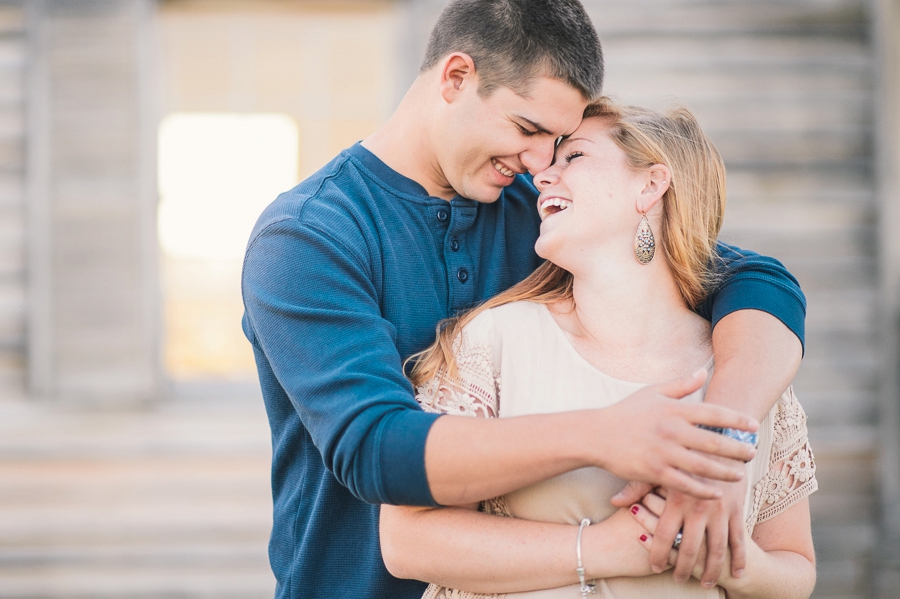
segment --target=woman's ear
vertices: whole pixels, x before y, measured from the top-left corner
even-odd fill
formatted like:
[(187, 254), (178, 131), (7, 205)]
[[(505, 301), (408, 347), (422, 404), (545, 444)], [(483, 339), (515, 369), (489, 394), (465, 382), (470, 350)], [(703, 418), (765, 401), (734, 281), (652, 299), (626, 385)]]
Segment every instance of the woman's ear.
[(656, 164), (647, 169), (646, 174), (645, 185), (638, 197), (636, 207), (639, 212), (646, 213), (656, 206), (669, 188), (671, 179), (671, 171), (667, 166), (660, 164)]
[(453, 102), (456, 97), (470, 85), (476, 85), (476, 73), (473, 59), (467, 54), (460, 52), (456, 52), (449, 55), (444, 59), (440, 82), (442, 96), (447, 103)]

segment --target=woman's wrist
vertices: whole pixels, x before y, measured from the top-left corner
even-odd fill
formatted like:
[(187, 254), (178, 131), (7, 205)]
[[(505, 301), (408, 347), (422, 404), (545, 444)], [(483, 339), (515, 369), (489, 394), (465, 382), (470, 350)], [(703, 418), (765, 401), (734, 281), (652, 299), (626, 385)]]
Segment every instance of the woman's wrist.
[[(582, 539), (582, 554), (586, 579), (591, 580), (618, 577), (636, 577), (652, 574), (646, 552), (637, 540), (643, 529), (631, 517), (627, 510), (620, 510), (616, 514), (598, 523), (585, 528)], [(574, 575), (575, 557), (573, 550), (573, 573)]]

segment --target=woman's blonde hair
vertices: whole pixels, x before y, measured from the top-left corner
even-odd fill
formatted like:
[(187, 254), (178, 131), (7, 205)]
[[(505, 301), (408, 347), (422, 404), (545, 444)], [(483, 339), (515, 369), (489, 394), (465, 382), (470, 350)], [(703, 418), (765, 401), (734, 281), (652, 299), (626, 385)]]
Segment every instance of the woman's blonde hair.
[[(623, 151), (629, 164), (636, 169), (646, 169), (657, 164), (665, 165), (672, 171), (669, 187), (662, 198), (662, 216), (660, 230), (655, 232), (658, 247), (667, 261), (685, 304), (694, 308), (704, 299), (717, 280), (716, 241), (723, 219), (726, 200), (726, 181), (724, 164), (718, 151), (702, 131), (694, 116), (684, 107), (676, 107), (663, 114), (634, 106), (618, 106), (608, 98), (602, 98), (586, 106), (584, 118), (602, 118), (608, 125), (611, 138)], [(455, 374), (454, 343), (463, 328), (483, 311), (509, 303), (523, 300), (546, 304), (572, 299), (573, 277), (569, 272), (547, 261), (525, 280), (460, 316), (442, 321), (438, 326), (437, 339), (429, 348), (411, 357), (416, 362), (409, 377), (416, 386), (442, 372)]]

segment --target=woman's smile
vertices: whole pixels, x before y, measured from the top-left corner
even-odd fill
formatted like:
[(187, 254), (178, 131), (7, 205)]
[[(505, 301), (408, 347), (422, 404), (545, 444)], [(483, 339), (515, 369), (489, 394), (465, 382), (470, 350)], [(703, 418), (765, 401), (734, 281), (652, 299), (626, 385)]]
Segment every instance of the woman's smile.
[(567, 209), (573, 203), (572, 200), (556, 196), (550, 196), (539, 201), (539, 210), (541, 218), (544, 219)]

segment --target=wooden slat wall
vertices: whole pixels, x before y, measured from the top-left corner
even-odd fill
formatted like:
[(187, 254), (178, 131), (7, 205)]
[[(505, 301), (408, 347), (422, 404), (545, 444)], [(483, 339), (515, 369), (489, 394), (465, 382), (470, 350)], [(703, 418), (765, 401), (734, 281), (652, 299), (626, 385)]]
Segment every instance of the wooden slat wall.
[(45, 0), (32, 3), (36, 41), (32, 82), (32, 177), (32, 312), (29, 351), (32, 390), (40, 395), (77, 398), (81, 400), (125, 402), (152, 398), (156, 391), (158, 354), (156, 272), (154, 139), (151, 130), (148, 37), (153, 7), (151, 0)]
[(25, 242), (24, 128), (24, 70), (27, 43), (23, 2), (0, 2), (0, 397), (17, 397), (22, 395), (25, 381), (26, 289)]
[(900, 228), (900, 205), (896, 192), (900, 184), (900, 0), (873, 0), (872, 31), (876, 52), (877, 109), (876, 132), (880, 240), (879, 253), (881, 354), (884, 366), (880, 391), (879, 430), (881, 507), (883, 516), (876, 559), (875, 596), (881, 599), (896, 598), (900, 584), (900, 239), (896, 233)]
[(876, 414), (880, 361), (877, 351), (877, 236), (873, 170), (873, 53), (868, 36), (867, 2), (861, 0), (727, 1), (633, 0), (627, 3), (598, 0), (587, 2), (604, 44), (608, 65), (607, 92), (626, 101), (660, 107), (673, 97), (693, 110), (724, 155), (729, 171), (729, 203), (723, 239), (778, 258), (798, 277), (808, 297), (807, 353), (794, 386), (807, 410), (819, 469), (820, 490), (812, 499), (813, 524), (819, 563), (819, 581), (814, 597), (866, 597), (871, 591), (871, 557), (877, 534)]

